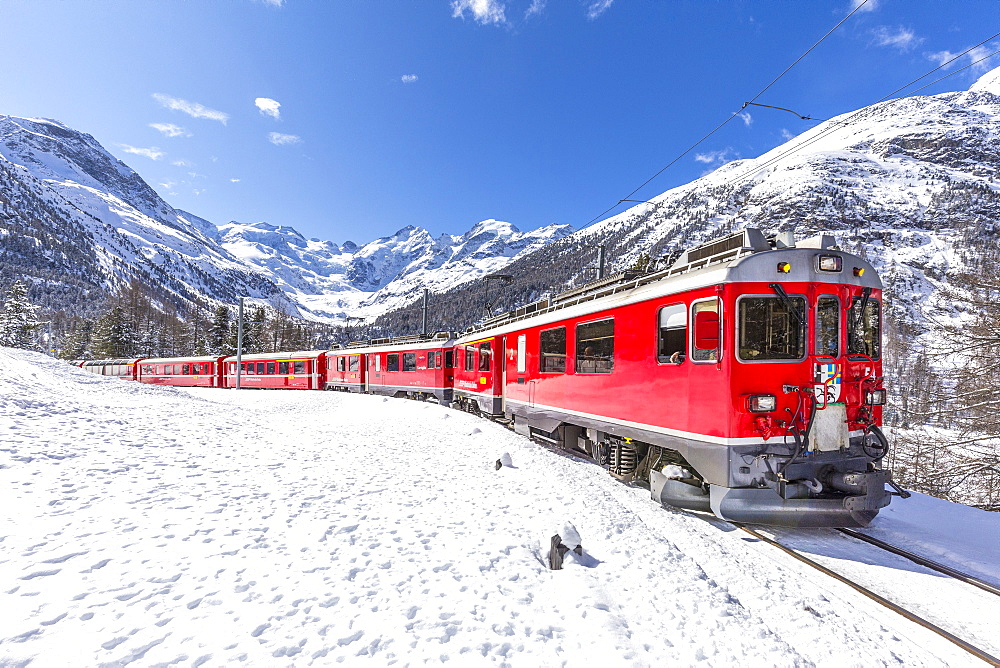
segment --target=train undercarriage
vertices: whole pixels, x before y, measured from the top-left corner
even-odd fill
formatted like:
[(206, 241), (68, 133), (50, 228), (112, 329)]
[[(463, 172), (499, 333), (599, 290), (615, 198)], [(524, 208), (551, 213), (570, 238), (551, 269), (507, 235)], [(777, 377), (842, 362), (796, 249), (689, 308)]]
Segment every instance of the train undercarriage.
[(562, 422), (549, 432), (521, 416), (513, 415), (514, 431), (552, 446), (570, 451), (595, 461), (620, 481), (648, 486), (653, 499), (666, 506), (711, 513), (723, 519), (735, 522), (807, 528), (826, 527), (860, 528), (868, 525), (892, 497), (885, 485), (893, 486), (891, 472), (880, 468), (864, 436), (853, 438), (848, 448), (831, 452), (807, 451), (797, 456), (771, 444), (730, 446), (689, 442), (673, 437), (669, 446), (614, 433)]

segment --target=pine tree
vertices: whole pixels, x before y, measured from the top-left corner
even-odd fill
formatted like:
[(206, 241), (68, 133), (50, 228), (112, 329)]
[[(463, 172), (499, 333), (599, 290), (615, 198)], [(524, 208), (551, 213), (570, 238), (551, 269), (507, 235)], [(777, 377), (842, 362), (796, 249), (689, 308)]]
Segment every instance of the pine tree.
[(138, 343), (138, 337), (124, 307), (116, 305), (110, 311), (97, 321), (94, 332), (92, 349), (95, 356), (99, 358), (127, 358), (135, 356)]
[(208, 336), (208, 353), (213, 356), (220, 355), (231, 355), (235, 353), (235, 348), (232, 344), (230, 337), (230, 314), (228, 306), (220, 305), (216, 310)]
[(63, 359), (70, 360), (78, 360), (92, 358), (93, 356), (91, 349), (94, 326), (94, 322), (90, 320), (85, 319), (75, 323), (67, 334), (62, 344), (61, 351), (59, 356)]
[(36, 318), (35, 314), (39, 307), (32, 304), (27, 298), (27, 286), (20, 281), (15, 281), (10, 288), (0, 316), (0, 345), (17, 348), (32, 349), (37, 349), (36, 339), (38, 329), (41, 324)]

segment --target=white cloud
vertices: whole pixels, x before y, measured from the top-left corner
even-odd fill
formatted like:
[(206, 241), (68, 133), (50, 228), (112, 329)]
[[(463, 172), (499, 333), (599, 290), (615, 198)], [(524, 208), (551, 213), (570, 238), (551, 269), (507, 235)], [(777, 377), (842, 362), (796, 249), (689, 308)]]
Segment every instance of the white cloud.
[(275, 7), (283, 7), (285, 0), (259, 0), (263, 3)]
[(453, 12), (452, 16), (456, 18), (464, 18), (467, 10), (475, 21), (481, 24), (506, 24), (505, 7), (499, 0), (454, 0), (451, 4)]
[(171, 161), (171, 165), (178, 167), (191, 167), (194, 165), (187, 160), (181, 159)]
[(125, 144), (121, 144), (120, 147), (126, 153), (143, 156), (155, 160), (159, 160), (166, 154), (156, 147), (146, 148), (141, 148), (135, 147)]
[(198, 103), (176, 98), (158, 93), (152, 95), (156, 101), (164, 107), (173, 110), (182, 112), (196, 118), (219, 121), (225, 125), (228, 121), (229, 115), (223, 112), (208, 108)]
[(254, 101), (255, 106), (257, 107), (262, 115), (269, 116), (277, 121), (280, 117), (280, 103), (275, 100), (268, 98), (256, 98)]
[(743, 121), (746, 127), (751, 127), (753, 120), (749, 112), (742, 112), (738, 114), (739, 118)]
[(868, 12), (875, 11), (881, 0), (869, 0), (865, 3), (864, 0), (851, 0), (851, 10), (854, 10), (861, 6), (860, 12)]
[[(994, 65), (992, 61), (983, 59), (992, 54), (996, 49), (996, 44), (991, 44), (987, 46), (979, 46), (972, 49), (961, 58), (950, 65), (948, 69), (952, 67), (964, 65), (972, 65), (971, 70), (975, 74), (982, 74), (992, 69)], [(960, 54), (946, 50), (926, 54), (927, 58), (939, 66), (941, 66), (955, 58)]]
[(594, 0), (587, 6), (587, 18), (591, 20), (595, 20), (603, 14), (613, 4), (614, 0)]
[(181, 136), (186, 137), (192, 137), (191, 133), (187, 131), (183, 128), (174, 124), (166, 123), (150, 123), (149, 127), (155, 129), (167, 137), (177, 137)]
[(404, 83), (413, 83), (418, 81), (419, 77), (414, 74), (409, 74), (401, 76), (401, 81)]
[(537, 15), (541, 14), (544, 9), (546, 4), (546, 0), (532, 0), (530, 7), (526, 10), (525, 15), (526, 19), (531, 17)]
[(275, 132), (271, 132), (268, 136), (269, 140), (272, 144), (280, 146), (301, 143), (302, 141), (300, 137), (295, 135)]
[(791, 140), (795, 135), (787, 129), (783, 128), (780, 131), (782, 139), (786, 141)]
[(238, 178), (232, 178), (228, 180), (232, 183), (238, 183), (242, 180)]
[(696, 161), (707, 164), (720, 165), (730, 161), (730, 156), (733, 152), (733, 148), (727, 147), (727, 148), (711, 152), (696, 154), (694, 157)]
[(901, 27), (893, 29), (884, 26), (880, 26), (872, 31), (877, 45), (896, 48), (902, 51), (907, 51), (924, 41), (923, 38), (919, 38), (912, 30)]
[(995, 44), (991, 44), (989, 48), (982, 46), (972, 49), (967, 55), (968, 60), (973, 64), (972, 71), (978, 74), (982, 74), (992, 69), (996, 61), (982, 60), (996, 51)]

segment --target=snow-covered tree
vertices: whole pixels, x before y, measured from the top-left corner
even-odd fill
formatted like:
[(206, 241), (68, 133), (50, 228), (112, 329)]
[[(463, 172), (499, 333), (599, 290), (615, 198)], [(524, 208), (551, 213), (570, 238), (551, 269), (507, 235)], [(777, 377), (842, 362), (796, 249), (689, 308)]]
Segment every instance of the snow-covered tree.
[(227, 306), (221, 305), (216, 308), (212, 323), (209, 331), (207, 348), (210, 355), (228, 355), (235, 354), (235, 350), (230, 339), (230, 312)]
[(41, 324), (34, 315), (39, 307), (32, 304), (27, 297), (27, 287), (22, 281), (15, 281), (11, 286), (3, 306), (3, 310), (0, 314), (0, 345), (17, 348), (32, 349), (37, 347), (37, 331)]
[(125, 358), (132, 357), (136, 354), (139, 338), (125, 308), (117, 304), (97, 322), (93, 336), (92, 350), (96, 358)]

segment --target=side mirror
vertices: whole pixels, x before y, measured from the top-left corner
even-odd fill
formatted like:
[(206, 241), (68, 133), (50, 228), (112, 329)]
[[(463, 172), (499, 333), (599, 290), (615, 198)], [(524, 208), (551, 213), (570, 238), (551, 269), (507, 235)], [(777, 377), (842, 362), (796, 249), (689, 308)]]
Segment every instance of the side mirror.
[(719, 316), (717, 312), (709, 311), (700, 311), (695, 314), (694, 325), (695, 340), (694, 343), (696, 349), (701, 350), (714, 350), (718, 348), (719, 340)]

